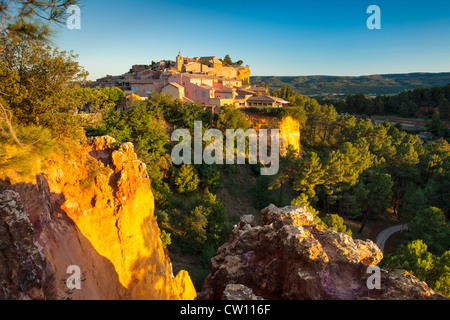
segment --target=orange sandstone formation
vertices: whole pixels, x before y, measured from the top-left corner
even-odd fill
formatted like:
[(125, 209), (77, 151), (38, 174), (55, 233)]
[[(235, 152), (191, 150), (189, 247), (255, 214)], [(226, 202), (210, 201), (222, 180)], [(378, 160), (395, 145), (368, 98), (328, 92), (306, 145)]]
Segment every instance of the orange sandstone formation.
[(267, 129), (270, 138), (270, 131), (273, 129), (278, 129), (280, 134), (280, 148), (281, 156), (285, 154), (289, 145), (293, 146), (295, 150), (301, 154), (300, 135), (300, 125), (297, 120), (290, 116), (284, 117), (281, 119), (257, 113), (245, 113), (247, 120), (252, 128), (258, 131), (262, 129)]
[[(100, 137), (84, 143), (69, 156), (52, 156), (47, 171), (37, 174), (35, 183), (16, 182), (10, 185), (3, 183), (2, 190), (8, 189), (0, 194), (0, 229), (4, 230), (0, 238), (0, 255), (0, 299), (195, 299), (196, 292), (187, 271), (182, 271), (175, 277), (172, 273), (172, 267), (169, 259), (165, 254), (160, 238), (160, 231), (154, 217), (154, 202), (145, 165), (138, 160), (131, 142), (118, 147), (111, 137)], [(66, 283), (68, 277), (67, 268), (72, 265), (79, 266), (81, 273), (81, 290), (69, 290)]]

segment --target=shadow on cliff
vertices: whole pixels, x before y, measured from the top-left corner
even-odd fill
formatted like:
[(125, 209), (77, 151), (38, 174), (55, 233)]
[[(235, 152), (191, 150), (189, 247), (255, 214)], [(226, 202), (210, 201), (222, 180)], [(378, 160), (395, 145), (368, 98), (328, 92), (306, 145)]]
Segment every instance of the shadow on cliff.
[[(20, 194), (23, 209), (27, 214), (34, 229), (34, 238), (46, 259), (46, 265), (45, 272), (42, 276), (43, 287), (31, 292), (44, 292), (44, 299), (53, 300), (69, 299), (74, 300), (116, 300), (129, 299), (130, 292), (120, 283), (118, 275), (112, 263), (106, 258), (100, 255), (89, 241), (81, 232), (73, 220), (60, 208), (65, 201), (64, 195), (51, 192), (46, 179), (43, 175), (37, 175), (36, 184), (30, 183), (19, 183), (12, 185), (9, 180), (0, 180), (0, 193), (10, 189)], [(66, 284), (67, 279), (73, 274), (67, 273), (67, 268), (72, 265), (79, 266), (81, 274), (81, 290), (69, 290)], [(42, 296), (31, 296), (32, 299), (42, 299)], [(18, 270), (10, 270), (11, 275)], [(16, 297), (12, 296), (11, 300), (18, 298), (20, 294)]]

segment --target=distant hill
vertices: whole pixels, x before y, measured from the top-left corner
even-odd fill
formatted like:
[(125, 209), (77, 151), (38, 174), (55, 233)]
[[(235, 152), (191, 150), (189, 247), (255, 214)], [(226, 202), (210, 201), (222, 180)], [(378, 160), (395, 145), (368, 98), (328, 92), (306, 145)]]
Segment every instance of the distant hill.
[(311, 96), (323, 96), (331, 94), (358, 94), (360, 93), (372, 95), (379, 95), (396, 94), (403, 91), (421, 87), (429, 88), (439, 86), (444, 86), (450, 83), (450, 73), (411, 73), (407, 74), (394, 74), (374, 75), (354, 77), (350, 76), (257, 76), (251, 77), (251, 84), (267, 83), (271, 90), (279, 90), (283, 85), (287, 85), (301, 94)]

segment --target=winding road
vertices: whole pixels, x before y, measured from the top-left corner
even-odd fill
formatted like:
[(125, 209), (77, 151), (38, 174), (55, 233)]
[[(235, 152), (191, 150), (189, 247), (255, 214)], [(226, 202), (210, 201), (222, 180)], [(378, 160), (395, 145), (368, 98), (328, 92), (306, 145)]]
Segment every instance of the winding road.
[(379, 233), (376, 239), (376, 244), (384, 254), (385, 245), (388, 239), (394, 234), (402, 230), (408, 230), (408, 226), (405, 224), (406, 225), (401, 225), (390, 227), (386, 229)]

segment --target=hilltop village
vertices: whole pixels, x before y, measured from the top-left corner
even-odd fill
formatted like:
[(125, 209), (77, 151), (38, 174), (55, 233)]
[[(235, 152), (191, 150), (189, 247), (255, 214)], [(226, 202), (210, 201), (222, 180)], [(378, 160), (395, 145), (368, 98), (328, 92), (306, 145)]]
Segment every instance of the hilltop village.
[(288, 106), (289, 102), (279, 98), (268, 95), (269, 91), (267, 87), (259, 87), (250, 85), (250, 68), (242, 66), (241, 60), (236, 63), (230, 61), (222, 60), (215, 56), (188, 58), (179, 54), (174, 61), (170, 60), (165, 60), (157, 62), (152, 62), (152, 65), (133, 65), (128, 73), (118, 76), (108, 75), (93, 82), (90, 87), (118, 87), (126, 93), (128, 99), (132, 98), (144, 100), (155, 93), (163, 93), (175, 99), (179, 99), (186, 103), (194, 103), (202, 105), (210, 109), (214, 113), (219, 111), (223, 105), (234, 105), (238, 108), (257, 107), (272, 107), (276, 108)]

